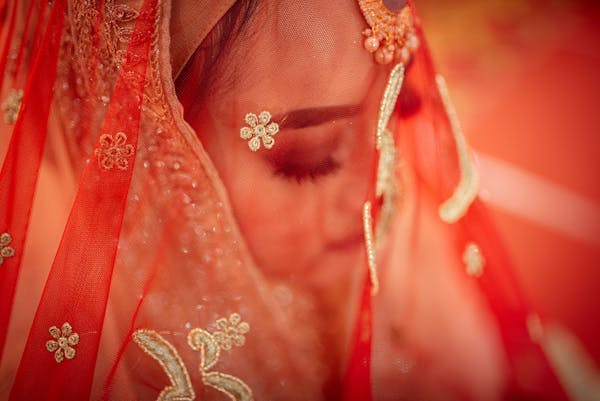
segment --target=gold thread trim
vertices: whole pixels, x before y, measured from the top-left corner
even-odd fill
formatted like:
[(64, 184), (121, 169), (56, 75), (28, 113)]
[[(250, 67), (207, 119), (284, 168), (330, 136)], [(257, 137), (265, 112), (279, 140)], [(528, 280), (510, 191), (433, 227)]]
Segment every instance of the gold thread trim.
[(376, 263), (376, 257), (373, 234), (373, 221), (371, 212), (372, 206), (370, 202), (365, 202), (363, 210), (363, 221), (365, 242), (371, 286), (371, 294), (376, 295), (379, 290), (379, 282)]
[(143, 329), (136, 331), (133, 335), (134, 342), (146, 353), (156, 360), (161, 366), (169, 378), (172, 385), (164, 388), (158, 396), (157, 401), (192, 401), (195, 397), (189, 374), (183, 362), (176, 349), (165, 339), (155, 331)]
[(379, 149), (382, 145), (382, 137), (386, 130), (393, 112), (403, 85), (405, 74), (405, 67), (401, 64), (397, 64), (390, 72), (388, 80), (382, 99), (379, 110), (376, 138), (377, 138), (377, 148)]
[(452, 196), (443, 203), (439, 208), (439, 216), (445, 222), (451, 224), (455, 223), (461, 219), (467, 213), (470, 206), (477, 197), (479, 188), (479, 175), (473, 164), (468, 145), (463, 133), (456, 111), (452, 103), (445, 79), (440, 75), (436, 75), (436, 81), (446, 113), (448, 117), (455, 142), (458, 157), (460, 173), (460, 180)]

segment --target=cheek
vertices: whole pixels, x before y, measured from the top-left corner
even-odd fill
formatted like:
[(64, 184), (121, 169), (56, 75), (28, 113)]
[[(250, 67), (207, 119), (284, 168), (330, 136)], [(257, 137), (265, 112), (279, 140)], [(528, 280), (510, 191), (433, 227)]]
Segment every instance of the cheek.
[(216, 166), (220, 171), (229, 195), (234, 213), (241, 230), (259, 266), (272, 273), (288, 273), (304, 269), (319, 251), (322, 241), (320, 235), (317, 209), (318, 199), (309, 193), (315, 188), (311, 185), (299, 185), (291, 183), (273, 175), (266, 164), (260, 159), (258, 154), (252, 153), (247, 148), (238, 152), (231, 152), (230, 157), (231, 162), (226, 166)]

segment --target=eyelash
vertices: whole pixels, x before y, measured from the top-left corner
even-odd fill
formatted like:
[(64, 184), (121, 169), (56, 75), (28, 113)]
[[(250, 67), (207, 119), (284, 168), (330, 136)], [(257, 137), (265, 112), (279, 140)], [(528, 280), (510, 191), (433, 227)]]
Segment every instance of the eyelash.
[(328, 156), (320, 161), (311, 165), (304, 165), (301, 163), (296, 163), (284, 164), (280, 166), (275, 170), (274, 175), (290, 180), (294, 180), (300, 185), (308, 180), (315, 182), (327, 176), (333, 175), (341, 168), (341, 164), (335, 160), (332, 156)]

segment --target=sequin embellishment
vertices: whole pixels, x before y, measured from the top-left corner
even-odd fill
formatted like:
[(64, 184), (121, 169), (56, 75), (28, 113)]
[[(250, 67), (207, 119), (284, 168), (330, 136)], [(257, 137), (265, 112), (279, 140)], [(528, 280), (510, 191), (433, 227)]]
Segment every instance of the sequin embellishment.
[(99, 141), (100, 147), (95, 150), (95, 154), (98, 158), (98, 161), (101, 168), (106, 170), (110, 170), (116, 167), (121, 170), (126, 170), (129, 165), (128, 158), (131, 158), (134, 154), (134, 146), (126, 143), (128, 138), (124, 132), (118, 132), (114, 137), (109, 134), (104, 134), (101, 136)]
[(2, 104), (2, 109), (5, 113), (4, 120), (6, 123), (11, 125), (15, 123), (18, 117), (20, 111), (21, 105), (24, 95), (23, 89), (11, 89), (7, 97)]
[(9, 245), (13, 240), (10, 234), (5, 232), (0, 235), (0, 265), (4, 264), (4, 259), (12, 257), (15, 255), (15, 249)]
[(54, 357), (57, 363), (62, 363), (65, 358), (70, 360), (74, 358), (76, 354), (76, 351), (73, 347), (79, 343), (79, 335), (73, 331), (71, 325), (67, 322), (65, 322), (60, 329), (55, 326), (50, 327), (49, 332), (54, 339), (46, 342), (46, 350), (54, 353)]
[(249, 140), (248, 145), (252, 151), (256, 151), (260, 149), (262, 143), (266, 149), (271, 149), (275, 143), (274, 137), (279, 131), (279, 125), (274, 122), (270, 122), (272, 117), (268, 111), (262, 111), (258, 116), (252, 113), (248, 113), (245, 117), (245, 122), (249, 125), (240, 129), (240, 137), (245, 140)]
[[(188, 345), (194, 350), (200, 352), (200, 363), (199, 368), (202, 380), (205, 385), (212, 387), (228, 396), (232, 401), (253, 401), (252, 390), (240, 379), (234, 376), (211, 370), (218, 362), (223, 350), (228, 351), (235, 347), (242, 347), (246, 342), (245, 336), (250, 330), (250, 325), (242, 320), (239, 314), (235, 313), (226, 318), (221, 318), (216, 321), (217, 330), (212, 333), (199, 328), (192, 329), (187, 336)], [(133, 336), (133, 340), (148, 354), (158, 361), (171, 381), (171, 386), (165, 388), (159, 395), (156, 401), (192, 401), (195, 396), (188, 371), (177, 351), (169, 342), (153, 330), (137, 330)]]
[(410, 8), (404, 1), (400, 5), (401, 9), (396, 12), (389, 9), (386, 5), (383, 0), (358, 0), (359, 7), (364, 17), (370, 28), (363, 31), (363, 35), (365, 36), (364, 47), (369, 53), (373, 53), (376, 61), (380, 64), (389, 64), (393, 61), (407, 65), (412, 55), (419, 48), (419, 41), (415, 32), (413, 16)]
[(469, 242), (466, 246), (463, 254), (462, 259), (465, 265), (467, 274), (473, 277), (480, 277), (483, 275), (485, 263), (485, 260), (481, 251), (478, 245), (473, 242)]

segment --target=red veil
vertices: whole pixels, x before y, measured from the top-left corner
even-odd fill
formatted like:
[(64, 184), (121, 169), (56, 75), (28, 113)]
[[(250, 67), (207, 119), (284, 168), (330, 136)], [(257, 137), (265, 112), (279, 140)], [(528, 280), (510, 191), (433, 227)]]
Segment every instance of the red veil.
[[(366, 96), (368, 129), (361, 131), (372, 143), (365, 192), (360, 193), (367, 248), (349, 275), (349, 297), (335, 297), (333, 313), (348, 315), (347, 335), (329, 326), (311, 290), (292, 273), (271, 275), (260, 268), (232, 209), (228, 187), (201, 139), (206, 135), (184, 120), (196, 106), (185, 90), (176, 98), (174, 78), (187, 62), (182, 80), (189, 92), (203, 67), (191, 54), (232, 6), (229, 2), (205, 1), (189, 5), (166, 0), (116, 1), (55, 0), (51, 3), (3, 1), (2, 90), (8, 116), (2, 133), (11, 137), (0, 176), (1, 198), (0, 347), (3, 351), (0, 393), (11, 400), (155, 399), (166, 400), (218, 399), (412, 399), (508, 399), (562, 400), (568, 399), (543, 352), (544, 328), (521, 294), (502, 246), (477, 195), (477, 175), (442, 79), (436, 75), (418, 19), (413, 13), (419, 46), (406, 66), (372, 64), (378, 78)], [(260, 15), (265, 18), (286, 18), (296, 26), (311, 26), (311, 7), (304, 14)], [(39, 215), (57, 213), (66, 203), (69, 217), (46, 227)], [(398, 181), (398, 191), (392, 194), (377, 186), (387, 159), (388, 182)], [(358, 5), (351, 0), (354, 20), (363, 19)], [(328, 347), (345, 349), (333, 361)], [(389, 128), (384, 140), (376, 145), (373, 138)], [(23, 299), (35, 298), (29, 310)], [(37, 293), (35, 278), (44, 284)], [(364, 39), (357, 31), (356, 46)]]

